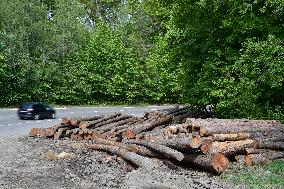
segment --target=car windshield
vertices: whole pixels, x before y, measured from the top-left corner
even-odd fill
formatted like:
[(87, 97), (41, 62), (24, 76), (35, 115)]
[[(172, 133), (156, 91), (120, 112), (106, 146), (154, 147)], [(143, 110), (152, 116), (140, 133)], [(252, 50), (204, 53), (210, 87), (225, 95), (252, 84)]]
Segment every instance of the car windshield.
[(33, 104), (32, 104), (25, 103), (21, 105), (20, 108), (20, 109), (25, 110), (33, 107)]

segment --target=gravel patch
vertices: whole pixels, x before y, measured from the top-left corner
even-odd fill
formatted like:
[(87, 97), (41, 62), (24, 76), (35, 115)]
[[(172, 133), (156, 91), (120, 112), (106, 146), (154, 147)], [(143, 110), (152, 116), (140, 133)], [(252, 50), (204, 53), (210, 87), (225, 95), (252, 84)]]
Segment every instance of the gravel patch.
[[(226, 183), (218, 176), (208, 173), (187, 168), (183, 168), (170, 164), (164, 165), (156, 169), (148, 170), (140, 168), (134, 169), (129, 166), (125, 166), (127, 162), (116, 156), (110, 156), (103, 152), (92, 151), (85, 149), (77, 142), (68, 139), (62, 140), (55, 140), (40, 138), (29, 138), (25, 137), (17, 138), (2, 138), (0, 140), (0, 188), (7, 189), (13, 188), (14, 189), (64, 189), (107, 189), (111, 188), (132, 189), (178, 189), (201, 188), (241, 188), (230, 183)], [(57, 158), (60, 153), (69, 155), (63, 158)]]

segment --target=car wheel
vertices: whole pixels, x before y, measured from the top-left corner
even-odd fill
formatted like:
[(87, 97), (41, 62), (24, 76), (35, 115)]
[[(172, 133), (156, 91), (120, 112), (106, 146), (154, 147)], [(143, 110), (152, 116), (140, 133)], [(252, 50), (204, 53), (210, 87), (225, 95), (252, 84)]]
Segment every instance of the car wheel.
[(35, 116), (34, 114), (34, 120), (39, 120), (40, 119), (40, 115), (36, 114)]
[(56, 117), (55, 113), (51, 114), (51, 119), (55, 119)]

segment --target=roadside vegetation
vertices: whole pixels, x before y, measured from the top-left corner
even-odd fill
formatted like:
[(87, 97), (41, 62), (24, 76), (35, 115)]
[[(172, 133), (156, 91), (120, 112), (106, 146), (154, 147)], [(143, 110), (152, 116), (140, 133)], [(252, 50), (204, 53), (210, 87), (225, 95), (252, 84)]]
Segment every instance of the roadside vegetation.
[(244, 167), (236, 166), (232, 169), (231, 169), (226, 173), (221, 176), (224, 180), (232, 182), (237, 185), (245, 185), (253, 189), (264, 188), (262, 189), (280, 188), (284, 188), (284, 165), (283, 160), (277, 160), (265, 165), (259, 165), (248, 167)]
[(93, 1), (89, 0), (1, 0), (0, 7), (0, 107), (17, 105), (24, 101), (44, 101), (55, 104), (77, 105), (84, 104), (108, 104), (164, 103), (215, 104), (216, 116), (226, 118), (244, 118), (284, 120), (284, 29), (284, 0), (235, 0), (221, 1), (203, 0), (199, 1), (177, 0), (173, 1), (157, 0), (130, 0), (126, 1), (110, 0)]

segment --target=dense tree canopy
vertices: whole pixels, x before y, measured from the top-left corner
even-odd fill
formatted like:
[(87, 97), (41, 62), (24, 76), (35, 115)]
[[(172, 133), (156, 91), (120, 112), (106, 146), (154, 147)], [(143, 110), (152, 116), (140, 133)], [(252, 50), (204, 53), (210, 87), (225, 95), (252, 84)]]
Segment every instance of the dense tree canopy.
[(134, 103), (165, 103), (214, 104), (216, 108), (216, 115), (222, 117), (241, 117), (275, 119), (284, 120), (284, 5), (283, 0), (230, 0), (226, 1), (200, 0), (189, 1), (185, 0), (138, 0), (121, 1), (113, 0), (28, 0), (2, 0), (0, 4), (0, 106), (11, 106), (27, 100), (47, 101), (59, 104)]

